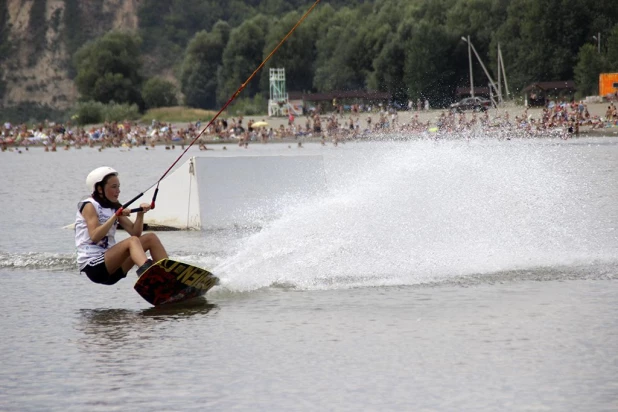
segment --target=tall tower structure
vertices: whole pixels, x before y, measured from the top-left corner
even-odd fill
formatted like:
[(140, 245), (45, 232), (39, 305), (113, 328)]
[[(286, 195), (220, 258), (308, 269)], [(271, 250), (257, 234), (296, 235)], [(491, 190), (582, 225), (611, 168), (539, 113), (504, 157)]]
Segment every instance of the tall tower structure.
[(269, 74), (270, 88), (270, 93), (268, 105), (268, 116), (286, 116), (288, 113), (288, 105), (289, 101), (288, 94), (286, 90), (286, 85), (285, 68), (270, 68)]

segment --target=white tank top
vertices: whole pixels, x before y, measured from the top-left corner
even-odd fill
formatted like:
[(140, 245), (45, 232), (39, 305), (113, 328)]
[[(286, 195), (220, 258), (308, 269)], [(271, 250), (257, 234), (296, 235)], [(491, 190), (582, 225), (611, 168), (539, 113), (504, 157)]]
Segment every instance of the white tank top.
[(104, 208), (96, 201), (91, 197), (78, 202), (78, 210), (76, 214), (75, 229), (75, 239), (77, 250), (77, 261), (80, 271), (93, 259), (101, 256), (110, 248), (116, 244), (115, 237), (116, 229), (118, 221), (111, 227), (106, 236), (102, 238), (99, 242), (95, 243), (91, 240), (86, 222), (81, 212), (86, 203), (92, 203), (98, 216), (99, 224), (103, 224), (114, 215), (115, 210), (111, 208)]

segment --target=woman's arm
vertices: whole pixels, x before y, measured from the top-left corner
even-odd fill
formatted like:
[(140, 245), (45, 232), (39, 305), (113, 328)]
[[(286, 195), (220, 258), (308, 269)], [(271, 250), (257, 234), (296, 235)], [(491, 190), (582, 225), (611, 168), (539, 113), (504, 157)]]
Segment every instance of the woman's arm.
[(136, 217), (135, 222), (124, 216), (119, 216), (119, 222), (123, 229), (132, 236), (141, 236), (143, 231), (143, 221), (144, 213), (150, 210), (150, 204), (144, 203), (139, 206), (144, 209), (142, 212), (138, 212)]
[(93, 243), (97, 243), (106, 236), (109, 231), (115, 223), (117, 218), (115, 214), (104, 223), (99, 225), (99, 219), (94, 206), (90, 203), (86, 203), (81, 213), (85, 220), (87, 225), (89, 235)]

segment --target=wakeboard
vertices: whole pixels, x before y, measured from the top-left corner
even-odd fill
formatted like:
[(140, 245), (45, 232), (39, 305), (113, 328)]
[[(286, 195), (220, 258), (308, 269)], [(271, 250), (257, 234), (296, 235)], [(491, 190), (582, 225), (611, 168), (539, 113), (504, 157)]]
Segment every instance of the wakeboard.
[(135, 284), (134, 288), (143, 298), (154, 306), (158, 306), (182, 302), (204, 295), (209, 290), (220, 282), (218, 278), (208, 271), (198, 267), (189, 264), (168, 259), (164, 259), (155, 263), (144, 272), (139, 278)]

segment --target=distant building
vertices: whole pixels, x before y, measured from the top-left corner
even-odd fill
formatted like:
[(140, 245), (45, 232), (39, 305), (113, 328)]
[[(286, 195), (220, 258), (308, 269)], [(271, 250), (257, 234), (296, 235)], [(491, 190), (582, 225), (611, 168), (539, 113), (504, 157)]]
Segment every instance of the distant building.
[(576, 89), (574, 81), (569, 80), (567, 81), (535, 82), (524, 88), (522, 92), (524, 93), (529, 106), (545, 106), (550, 100), (560, 100), (573, 101)]
[(382, 104), (384, 106), (388, 105), (392, 98), (391, 94), (387, 92), (367, 91), (360, 90), (356, 91), (338, 91), (322, 93), (289, 92), (289, 100), (302, 101), (305, 112), (308, 111), (320, 104), (322, 111), (333, 111), (333, 101), (338, 105), (343, 105), (346, 110), (348, 106), (361, 104), (375, 106)]
[(599, 96), (613, 100), (618, 99), (618, 73), (601, 73), (599, 76)]

